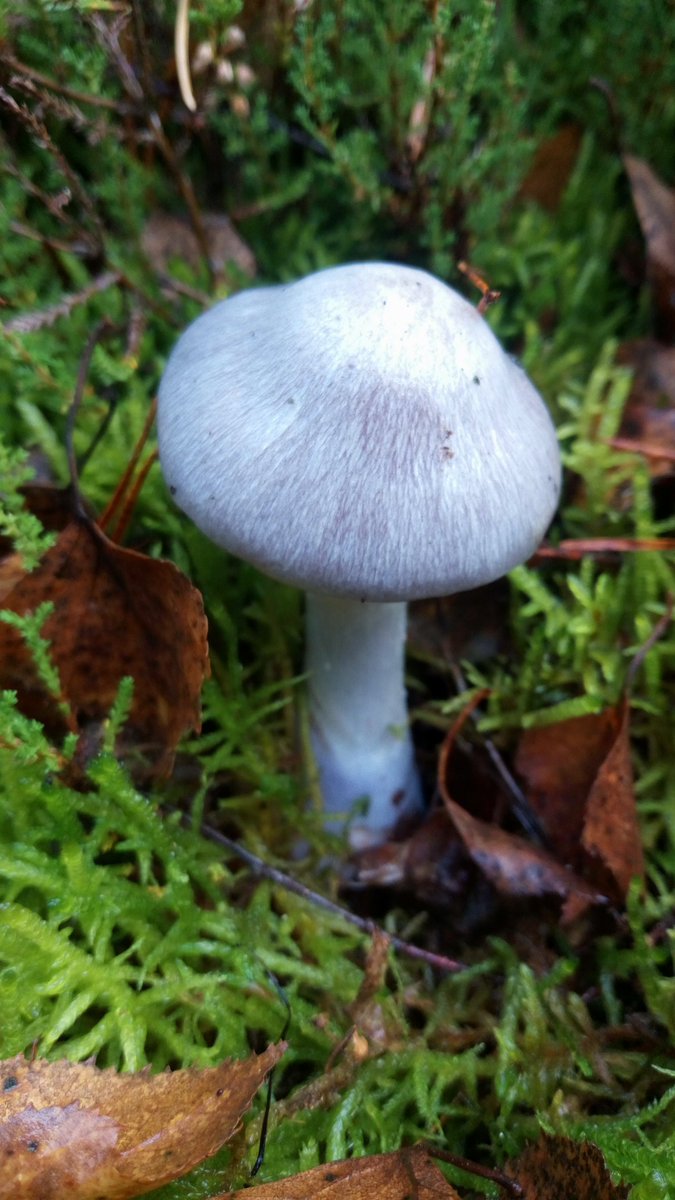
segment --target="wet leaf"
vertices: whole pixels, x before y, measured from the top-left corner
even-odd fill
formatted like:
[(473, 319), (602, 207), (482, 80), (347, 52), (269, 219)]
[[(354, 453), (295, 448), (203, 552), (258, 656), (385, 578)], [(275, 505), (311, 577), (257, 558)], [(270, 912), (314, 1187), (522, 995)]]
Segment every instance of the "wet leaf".
[(147, 1070), (134, 1074), (119, 1074), (113, 1070), (100, 1071), (90, 1063), (27, 1061), (22, 1055), (0, 1064), (0, 1200), (54, 1200), (67, 1195), (70, 1200), (119, 1200), (140, 1195), (182, 1175), (220, 1148), (235, 1132), (258, 1089), (285, 1049), (283, 1043), (242, 1061), (228, 1061), (215, 1068), (149, 1074)]
[(330, 1163), (289, 1178), (252, 1189), (219, 1195), (211, 1200), (232, 1200), (236, 1197), (249, 1197), (254, 1200), (364, 1200), (460, 1200), (458, 1194), (431, 1160), (426, 1150), (420, 1146), (391, 1153)]
[[(208, 671), (207, 626), (201, 595), (173, 564), (115, 545), (89, 519), (81, 517), (71, 520), (35, 571), (23, 576), (5, 596), (4, 607), (20, 615), (32, 612), (47, 600), (55, 607), (42, 628), (60, 675), (63, 697), (72, 709), (76, 729), (107, 716), (123, 676), (133, 676), (136, 686), (127, 730), (152, 760), (157, 772), (169, 771), (177, 742), (186, 729), (200, 726), (200, 688)], [(17, 689), (23, 708), (52, 725), (59, 720), (55, 703), (44, 691), (20, 632), (2, 622), (0, 626), (0, 687)]]
[(537, 1143), (526, 1148), (517, 1160), (509, 1164), (508, 1170), (523, 1188), (524, 1200), (624, 1200), (628, 1195), (628, 1188), (613, 1184), (602, 1153), (592, 1142), (577, 1142), (565, 1137), (542, 1135)]
[(657, 336), (670, 341), (675, 335), (675, 192), (662, 181), (645, 161), (626, 154), (624, 161), (631, 187), (634, 204), (646, 242), (647, 268), (657, 319)]
[(621, 704), (602, 713), (574, 718), (554, 725), (526, 731), (521, 738), (516, 757), (516, 769), (527, 785), (528, 797), (550, 844), (561, 859), (616, 901), (623, 901), (632, 878), (644, 874), (644, 861), (635, 805), (629, 741), (629, 705), (625, 699)]

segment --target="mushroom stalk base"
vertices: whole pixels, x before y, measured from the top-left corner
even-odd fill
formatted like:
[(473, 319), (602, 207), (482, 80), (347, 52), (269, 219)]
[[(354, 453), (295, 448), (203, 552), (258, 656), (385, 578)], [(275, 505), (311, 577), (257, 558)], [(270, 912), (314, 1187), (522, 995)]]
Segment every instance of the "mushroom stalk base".
[(407, 604), (357, 601), (310, 593), (307, 597), (307, 666), (312, 740), (329, 827), (339, 828), (343, 822), (330, 814), (347, 817), (357, 801), (364, 802), (364, 816), (356, 816), (350, 828), (350, 843), (358, 848), (383, 842), (402, 817), (413, 814), (422, 808), (422, 793), (409, 729), (404, 674)]

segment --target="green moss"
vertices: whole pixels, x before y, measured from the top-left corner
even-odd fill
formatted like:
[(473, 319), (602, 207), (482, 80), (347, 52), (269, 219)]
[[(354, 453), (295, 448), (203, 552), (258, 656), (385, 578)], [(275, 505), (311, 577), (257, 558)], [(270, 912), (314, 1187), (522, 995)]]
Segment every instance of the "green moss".
[[(458, 975), (439, 980), (427, 968), (395, 959), (375, 1000), (385, 1037), (376, 1054), (356, 1068), (337, 1058), (341, 1089), (287, 1114), (298, 1088), (320, 1085), (331, 1050), (348, 1034), (363, 973), (366, 942), (352, 927), (267, 883), (256, 883), (198, 833), (202, 814), (216, 809), (250, 848), (332, 895), (338, 885), (327, 863), (338, 847), (309, 810), (304, 858), (291, 857), (307, 786), (298, 772), (295, 725), (302, 670), (301, 598), (210, 546), (173, 507), (156, 467), (140, 496), (130, 537), (143, 551), (173, 559), (205, 593), (214, 672), (204, 691), (204, 730), (183, 744), (171, 782), (140, 791), (111, 752), (132, 694), (124, 682), (84, 787), (68, 785), (73, 742), (56, 746), (4, 696), (0, 716), (0, 1055), (30, 1048), (129, 1068), (208, 1063), (278, 1038), (286, 1016), (270, 971), (289, 995), (292, 1021), (264, 1170), (268, 1180), (338, 1155), (381, 1152), (426, 1135), (485, 1161), (504, 1161), (541, 1127), (595, 1139), (641, 1200), (660, 1199), (674, 1192), (670, 1039), (675, 1035), (671, 918), (675, 897), (675, 762), (672, 741), (675, 636), (670, 628), (650, 650), (632, 686), (631, 713), (636, 786), (649, 865), (648, 885), (632, 894), (626, 920), (591, 946), (572, 946), (553, 926), (537, 969), (506, 939), (465, 945), (447, 929), (444, 941), (470, 965)], [(456, 256), (468, 257), (504, 295), (488, 318), (545, 394), (558, 424), (566, 471), (565, 495), (551, 539), (673, 536), (674, 520), (656, 509), (646, 465), (608, 446), (619, 427), (631, 379), (615, 362), (619, 343), (649, 332), (649, 297), (636, 283), (637, 228), (603, 96), (587, 82), (603, 75), (613, 91), (626, 143), (666, 174), (675, 130), (673, 12), (657, 1), (639, 22), (632, 1), (526, 5), (349, 0), (242, 7), (234, 0), (206, 0), (191, 12), (191, 37), (224, 56), (230, 23), (241, 21), (247, 39), (231, 60), (254, 68), (245, 120), (208, 75), (194, 80), (204, 106), (194, 126), (170, 88), (174, 5), (159, 0), (144, 7), (154, 103), (200, 206), (236, 213), (260, 264), (260, 282), (286, 279), (329, 263), (382, 256), (430, 267), (457, 283)], [(148, 144), (147, 122), (130, 100), (92, 22), (102, 5), (30, 3), (20, 14), (0, 8), (2, 28), (17, 58), (74, 91), (102, 96), (118, 108), (40, 100), (47, 140), (11, 117), (4, 137), (0, 243), (5, 325), (0, 332), (0, 526), (31, 567), (49, 543), (20, 498), (28, 467), (21, 446), (35, 447), (58, 483), (67, 482), (65, 426), (84, 346), (102, 319), (112, 326), (94, 354), (74, 434), (84, 493), (98, 512), (106, 505), (133, 450), (173, 339), (201, 305), (188, 290), (211, 287), (205, 265), (176, 267), (184, 291), (169, 292), (145, 262), (138, 238), (151, 211), (183, 211), (175, 170)], [(674, 556), (638, 553), (523, 566), (512, 573), (509, 652), (486, 665), (466, 664), (469, 686), (491, 688), (481, 725), (508, 753), (520, 729), (613, 705), (623, 692), (630, 663), (664, 613), (675, 588)], [(556, 213), (517, 198), (534, 150), (562, 121), (583, 126), (582, 148)], [(165, 1200), (204, 1197), (244, 1177), (260, 1120), (257, 1106), (243, 1142), (161, 1193)], [(27, 333), (10, 326), (18, 314), (41, 312), (84, 289), (106, 268), (120, 279)], [(419, 717), (444, 728), (468, 698), (433, 694), (418, 706)], [(394, 911), (385, 917), (390, 930), (424, 940), (440, 917)], [(49, 676), (39, 613), (23, 624)], [(132, 38), (125, 45), (142, 80), (141, 55)], [(420, 111), (424, 145), (410, 151)], [(36, 98), (17, 88), (16, 99), (32, 108)]]

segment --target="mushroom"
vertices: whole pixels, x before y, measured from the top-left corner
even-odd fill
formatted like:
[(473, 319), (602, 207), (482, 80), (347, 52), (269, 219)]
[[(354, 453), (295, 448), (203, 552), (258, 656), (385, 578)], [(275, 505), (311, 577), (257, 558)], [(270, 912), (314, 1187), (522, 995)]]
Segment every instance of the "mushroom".
[(555, 431), (543, 401), (520, 367), (505, 353), (479, 312), (457, 293), (426, 272), (395, 264), (363, 263), (324, 269), (294, 283), (244, 291), (215, 305), (187, 329), (172, 352), (159, 389), (159, 450), (163, 471), (175, 501), (213, 541), (272, 576), (307, 589), (307, 669), (312, 740), (326, 811), (334, 825), (361, 800), (363, 809), (349, 828), (352, 846), (375, 844), (422, 807), (422, 791), (408, 725), (404, 669), (407, 600), (460, 592), (494, 580), (533, 553), (554, 513), (560, 490), (560, 461)]

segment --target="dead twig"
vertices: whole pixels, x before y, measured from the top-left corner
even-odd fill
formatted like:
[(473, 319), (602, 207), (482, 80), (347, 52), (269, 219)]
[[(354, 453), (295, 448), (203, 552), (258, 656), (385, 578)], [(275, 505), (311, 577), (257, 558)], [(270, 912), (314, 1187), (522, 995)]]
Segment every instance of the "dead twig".
[(556, 546), (542, 544), (529, 561), (530, 566), (544, 559), (557, 559), (567, 561), (577, 561), (588, 555), (600, 555), (638, 552), (669, 551), (675, 550), (675, 538), (646, 538), (601, 537), (584, 539), (564, 539)]
[(116, 68), (123, 86), (132, 99), (143, 107), (150, 134), (170, 171), (185, 203), (202, 256), (208, 269), (211, 285), (215, 282), (214, 272), (210, 256), (208, 238), (198, 201), (190, 180), (183, 170), (159, 115), (151, 101), (151, 81), (149, 72), (148, 51), (141, 12), (135, 2), (133, 7), (136, 32), (139, 43), (143, 69), (142, 73), (146, 84), (147, 95), (140, 83), (120, 44), (120, 32), (119, 21), (109, 26), (99, 14), (92, 14), (91, 24), (100, 42)]
[(408, 957), (415, 959), (444, 972), (455, 973), (465, 969), (465, 964), (431, 952), (384, 931), (374, 920), (361, 917), (310, 888), (286, 873), (270, 865), (237, 842), (227, 837), (208, 824), (202, 824), (201, 831), (204, 836), (227, 849), (248, 865), (255, 874), (270, 881), (305, 900), (312, 905), (332, 913), (370, 936), (387, 936), (394, 949)]
[(39, 85), (58, 95), (62, 95), (76, 102), (108, 110), (123, 116), (137, 111), (136, 106), (102, 96), (82, 92), (60, 83), (9, 54), (5, 53), (3, 57), (6, 64), (10, 69)]
[(23, 223), (16, 221), (11, 221), (9, 227), (11, 232), (15, 234), (37, 242), (48, 249), (74, 255), (78, 257), (87, 257), (93, 255), (97, 249), (93, 243), (83, 239), (70, 242), (60, 239), (51, 237)]
[(100, 293), (121, 282), (120, 272), (106, 271), (94, 278), (90, 284), (78, 292), (64, 295), (61, 300), (45, 309), (20, 315), (6, 322), (5, 327), (9, 332), (24, 333), (31, 333), (54, 324), (61, 317), (68, 316), (79, 305), (85, 303), (94, 295)]
[(29, 108), (17, 101), (4, 87), (0, 86), (0, 103), (26, 127), (39, 146), (48, 152), (68, 183), (73, 194), (78, 200), (91, 225), (98, 250), (105, 257), (104, 249), (105, 245), (104, 232), (99, 216), (81, 180), (51, 137), (46, 127)]
[(457, 264), (458, 269), (481, 291), (481, 299), (477, 307), (477, 311), (482, 315), (495, 303), (501, 298), (501, 292), (495, 289), (491, 289), (489, 285), (475, 269), (469, 264), (464, 261), (459, 261)]
[(461, 1156), (456, 1155), (430, 1142), (420, 1143), (431, 1157), (439, 1159), (468, 1173), (494, 1182), (503, 1190), (508, 1191), (512, 1197), (520, 1198), (524, 1196), (523, 1188), (517, 1180), (501, 1171), (483, 1166)]

